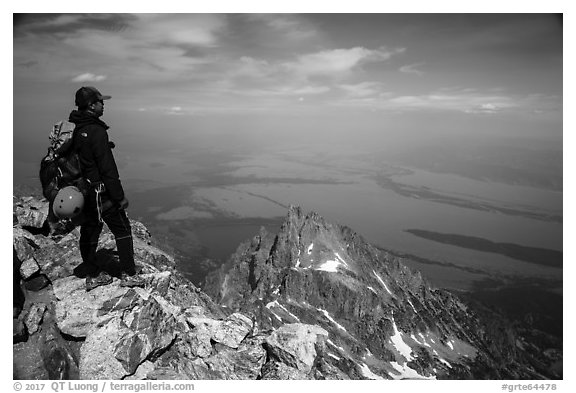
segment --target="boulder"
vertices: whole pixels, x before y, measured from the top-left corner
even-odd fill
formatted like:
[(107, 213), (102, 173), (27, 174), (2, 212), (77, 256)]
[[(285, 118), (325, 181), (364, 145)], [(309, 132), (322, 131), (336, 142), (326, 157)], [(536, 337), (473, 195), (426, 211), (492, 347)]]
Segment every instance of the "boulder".
[(72, 239), (65, 241), (60, 241), (49, 246), (43, 247), (35, 251), (33, 256), (40, 267), (42, 273), (46, 275), (52, 282), (60, 278), (68, 277), (72, 275), (75, 267), (82, 263), (77, 241)]
[(252, 329), (253, 323), (251, 319), (240, 313), (233, 313), (223, 321), (217, 325), (212, 337), (214, 341), (221, 343), (232, 348), (238, 348), (239, 345)]
[(56, 280), (53, 284), (53, 290), (57, 299), (55, 309), (55, 317), (57, 325), (62, 332), (73, 337), (86, 337), (89, 331), (99, 322), (108, 317), (111, 313), (123, 311), (127, 307), (136, 303), (139, 297), (136, 292), (120, 286), (118, 279), (108, 285), (98, 287), (87, 293), (85, 289), (85, 280), (72, 276)]
[(212, 335), (206, 325), (200, 324), (187, 334), (186, 338), (189, 344), (190, 351), (192, 356), (205, 358), (211, 355), (212, 349), (211, 339)]
[(33, 257), (30, 257), (22, 262), (19, 269), (21, 277), (25, 280), (29, 278), (35, 274), (36, 273), (40, 271), (40, 268)]
[(124, 321), (129, 328), (129, 333), (125, 335), (122, 339), (118, 341), (114, 349), (114, 357), (122, 364), (128, 375), (133, 374), (137, 368), (144, 360), (157, 358), (174, 340), (176, 336), (176, 320), (173, 316), (166, 313), (158, 302), (152, 296), (142, 305), (136, 306), (128, 315), (124, 316)]
[(149, 361), (144, 361), (137, 369), (135, 373), (125, 378), (125, 380), (141, 380), (148, 379), (148, 375), (155, 369), (154, 363), (153, 363)]
[(14, 318), (13, 321), (13, 344), (24, 342), (28, 339), (28, 333), (27, 333), (25, 324), (22, 318), (17, 318), (19, 319)]
[(302, 372), (307, 373), (311, 370), (318, 353), (317, 349), (322, 350), (325, 346), (325, 341), (328, 337), (328, 332), (319, 326), (298, 323), (283, 325), (266, 338), (266, 347), (270, 356)]
[(147, 227), (143, 224), (137, 221), (131, 220), (130, 222), (133, 235), (135, 237), (143, 241), (147, 244), (151, 244), (151, 234)]
[(266, 361), (267, 354), (262, 345), (263, 339), (254, 338), (247, 339), (235, 350), (225, 345), (218, 344), (215, 346), (216, 350), (214, 355), (204, 359), (205, 363), (209, 365), (210, 369), (218, 372), (227, 379), (251, 380), (255, 380), (261, 375), (261, 371)]
[(207, 295), (181, 276), (173, 276), (171, 279), (171, 289), (165, 298), (173, 304), (182, 308), (187, 316), (194, 317), (203, 317), (215, 319), (224, 319), (228, 314), (224, 313), (223, 309), (218, 305)]
[(22, 206), (17, 206), (15, 211), (15, 215), (17, 219), (19, 225), (23, 227), (42, 228), (45, 222), (48, 217), (49, 207), (47, 201), (45, 204), (37, 203), (27, 203)]
[(21, 199), (24, 206), (26, 206), (31, 209), (42, 210), (47, 210), (49, 205), (49, 201), (43, 198), (42, 199), (38, 199), (33, 197), (26, 197)]
[(203, 327), (207, 329), (210, 334), (211, 339), (214, 332), (220, 327), (221, 321), (209, 317), (199, 316), (189, 316), (185, 318), (189, 325), (196, 328), (199, 327)]
[[(116, 312), (122, 312), (130, 310), (147, 298), (149, 296), (143, 297), (138, 288), (131, 288), (125, 292), (121, 291), (116, 295), (105, 300), (97, 312), (97, 317), (103, 317), (108, 316)], [(118, 285), (117, 281), (114, 286)]]
[(44, 275), (40, 274), (41, 275), (35, 275), (31, 277), (24, 281), (24, 287), (28, 290), (32, 291), (37, 292), (48, 286), (50, 284), (50, 280)]
[(24, 322), (30, 335), (34, 334), (40, 329), (40, 325), (42, 322), (44, 315), (46, 311), (47, 307), (44, 303), (33, 303), (30, 307), (24, 320)]
[(150, 286), (153, 287), (155, 292), (159, 295), (163, 297), (167, 295), (169, 290), (172, 272), (168, 271), (163, 271), (163, 272), (152, 274), (150, 276), (151, 280)]
[[(80, 238), (80, 226), (79, 226), (68, 232), (56, 241), (59, 244), (67, 244), (71, 242), (78, 242)], [(44, 239), (46, 239), (45, 236)]]
[(179, 372), (169, 367), (155, 367), (152, 371), (148, 372), (147, 377), (148, 380), (189, 380), (191, 379), (188, 375)]
[(262, 380), (308, 380), (313, 379), (308, 374), (304, 372), (288, 366), (283, 363), (275, 361), (267, 362), (262, 371)]
[(30, 233), (18, 227), (13, 227), (13, 241), (14, 257), (18, 259), (21, 262), (29, 259), (33, 256), (35, 251), (38, 247), (36, 244), (35, 239)]
[(86, 339), (80, 349), (79, 375), (82, 380), (96, 379), (119, 380), (132, 373), (127, 372), (123, 365), (115, 356), (115, 351), (118, 343), (126, 337), (133, 334), (126, 326), (118, 315), (102, 321), (97, 325), (87, 334)]
[(40, 349), (37, 345), (33, 345), (29, 342), (22, 342), (13, 346), (13, 352), (12, 350), (13, 359), (12, 363), (13, 375), (13, 380), (48, 380), (50, 377), (41, 359), (42, 359)]
[(39, 341), (40, 353), (44, 367), (48, 374), (50, 380), (70, 380), (79, 378), (79, 371), (77, 361), (77, 356), (67, 342), (62, 338), (53, 321), (47, 318), (42, 329)]
[(183, 315), (182, 314), (181, 316), (182, 312), (181, 308), (173, 304), (168, 301), (163, 297), (159, 295), (158, 295), (156, 291), (155, 290), (151, 296), (160, 304), (160, 305), (166, 313), (175, 317), (176, 318), (181, 319), (184, 323), (185, 319)]
[(156, 248), (153, 247), (135, 238), (135, 243), (134, 256), (136, 261), (142, 261), (145, 268), (144, 273), (153, 273), (161, 271), (171, 271), (175, 269), (176, 263), (174, 258)]
[(209, 365), (202, 359), (194, 359), (196, 360), (182, 362), (177, 368), (186, 375), (187, 375), (187, 379), (196, 380), (223, 380), (230, 379), (216, 370), (211, 369)]
[(313, 371), (314, 379), (321, 380), (340, 380), (359, 379), (363, 379), (363, 377), (358, 370), (358, 365), (351, 360), (341, 360), (337, 362), (337, 366), (333, 365), (326, 360), (329, 359), (334, 361), (334, 358), (328, 357), (322, 357), (314, 366)]
[(253, 325), (252, 320), (244, 315), (239, 313), (232, 314), (223, 320), (217, 320), (200, 314), (196, 314), (197, 308), (190, 308), (185, 311), (186, 320), (193, 328), (192, 332), (198, 335), (190, 340), (197, 356), (204, 357), (212, 350), (210, 341), (212, 340), (232, 348), (237, 348), (247, 335), (252, 331)]
[(148, 379), (202, 379), (206, 380), (225, 379), (220, 373), (210, 369), (203, 359), (199, 358), (192, 354), (192, 350), (190, 344), (190, 334), (184, 334), (183, 336), (179, 336), (171, 346), (154, 362), (156, 369), (148, 374)]

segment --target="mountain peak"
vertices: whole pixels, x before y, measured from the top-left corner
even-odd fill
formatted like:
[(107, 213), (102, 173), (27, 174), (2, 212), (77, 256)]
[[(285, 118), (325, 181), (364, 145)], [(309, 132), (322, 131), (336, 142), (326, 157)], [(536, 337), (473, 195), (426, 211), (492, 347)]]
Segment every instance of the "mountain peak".
[[(290, 206), (286, 219), (276, 236), (259, 237), (248, 246), (240, 249), (221, 270), (209, 277), (205, 289), (217, 302), (238, 311), (250, 313), (260, 328), (273, 330), (287, 323), (310, 323), (320, 326), (328, 332), (326, 361), (333, 367), (346, 375), (370, 379), (418, 378), (422, 379), (486, 377), (486, 369), (491, 377), (513, 376), (507, 365), (494, 363), (495, 353), (486, 350), (490, 345), (484, 335), (485, 323), (466, 305), (451, 293), (434, 288), (424, 280), (419, 272), (413, 272), (396, 257), (369, 244), (359, 235), (349, 228), (331, 223), (315, 212), (305, 214), (300, 207)], [(516, 355), (515, 341), (511, 340), (496, 350), (496, 357)], [(527, 370), (525, 375), (535, 375)]]
[(328, 222), (321, 216), (315, 212), (304, 214), (301, 208), (297, 206), (290, 206), (287, 216), (281, 228), (274, 246), (274, 256), (270, 261), (273, 265), (305, 270), (310, 269), (336, 273), (345, 269), (355, 273), (357, 268), (353, 259), (349, 258), (348, 251), (351, 241), (355, 237), (350, 231), (338, 225), (334, 225)]

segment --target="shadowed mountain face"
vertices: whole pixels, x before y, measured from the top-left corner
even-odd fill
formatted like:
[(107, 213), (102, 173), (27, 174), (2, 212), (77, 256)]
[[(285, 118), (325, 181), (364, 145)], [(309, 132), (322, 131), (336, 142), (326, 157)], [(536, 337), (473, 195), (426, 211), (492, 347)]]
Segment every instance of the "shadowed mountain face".
[(319, 325), (329, 333), (325, 359), (332, 367), (350, 378), (389, 379), (417, 378), (422, 379), (498, 378), (513, 379), (554, 377), (545, 361), (534, 357), (531, 345), (525, 342), (502, 316), (484, 309), (476, 311), (453, 294), (433, 288), (417, 273), (412, 272), (394, 256), (367, 243), (349, 228), (333, 225), (314, 213), (306, 215), (298, 208), (291, 207), (286, 220), (275, 237), (264, 230), (249, 243), (241, 245), (228, 263), (208, 278), (204, 289), (217, 302), (230, 309), (250, 314), (263, 330), (272, 330), (287, 323), (301, 323)]

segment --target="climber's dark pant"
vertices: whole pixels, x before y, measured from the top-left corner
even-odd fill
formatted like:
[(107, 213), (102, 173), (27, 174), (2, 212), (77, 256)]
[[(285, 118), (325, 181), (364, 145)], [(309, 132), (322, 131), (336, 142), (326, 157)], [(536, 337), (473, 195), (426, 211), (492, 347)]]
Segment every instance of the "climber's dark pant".
[[(101, 213), (101, 217), (115, 237), (120, 263), (120, 269), (130, 275), (135, 273), (133, 242), (130, 222), (124, 210), (114, 206)], [(96, 263), (96, 254), (99, 237), (103, 228), (103, 223), (99, 221), (98, 211), (94, 202), (92, 204), (89, 197), (84, 209), (85, 218), (80, 230), (80, 251), (83, 261), (86, 265), (87, 271), (89, 275), (96, 273), (98, 269)]]

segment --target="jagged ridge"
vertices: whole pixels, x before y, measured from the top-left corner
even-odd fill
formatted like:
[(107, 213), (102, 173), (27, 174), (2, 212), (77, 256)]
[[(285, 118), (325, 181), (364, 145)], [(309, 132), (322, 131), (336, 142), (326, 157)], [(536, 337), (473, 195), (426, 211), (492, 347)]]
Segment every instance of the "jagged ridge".
[(273, 329), (284, 323), (297, 322), (320, 325), (329, 332), (327, 362), (349, 378), (428, 378), (488, 378), (527, 379), (544, 378), (541, 368), (529, 364), (520, 348), (519, 339), (504, 322), (487, 324), (462, 301), (449, 292), (435, 289), (417, 273), (411, 271), (396, 257), (371, 245), (349, 228), (331, 224), (315, 213), (304, 214), (300, 208), (292, 206), (278, 235), (274, 236), (263, 230), (249, 243), (242, 245), (228, 263), (207, 279), (206, 292), (221, 304), (234, 310), (249, 313), (266, 329)]
[[(277, 236), (263, 230), (249, 242), (240, 246), (227, 265), (209, 277), (204, 293), (175, 270), (174, 258), (153, 245), (150, 233), (141, 223), (132, 220), (136, 260), (146, 279), (145, 288), (123, 288), (117, 278), (111, 284), (86, 293), (83, 280), (78, 273), (81, 260), (77, 246), (79, 234), (77, 229), (57, 237), (49, 236), (46, 223), (48, 204), (43, 200), (25, 198), (14, 201), (14, 267), (27, 291), (24, 310), (14, 321), (14, 378), (21, 379), (294, 379), (463, 378), (543, 378), (541, 364), (524, 362), (523, 342), (505, 325), (493, 320), (488, 324), (451, 293), (432, 288), (419, 274), (411, 272), (399, 259), (370, 245), (350, 229), (329, 223), (315, 213), (304, 215), (298, 207), (292, 207)], [(112, 273), (117, 263), (112, 235), (106, 231), (100, 239), (100, 264)]]
[[(78, 248), (78, 228), (60, 236), (48, 236), (49, 228), (46, 223), (48, 202), (25, 197), (15, 202), (13, 235), (14, 255), (14, 271), (19, 274), (15, 283), (17, 289), (21, 280), (26, 292), (23, 310), (14, 321), (14, 379), (44, 379), (285, 379), (291, 376), (309, 376), (325, 378), (321, 371), (321, 355), (328, 333), (319, 327), (302, 324), (286, 324), (273, 331), (263, 331), (249, 316), (223, 308), (176, 271), (173, 257), (153, 246), (150, 233), (140, 222), (132, 221), (136, 262), (146, 280), (145, 288), (124, 288), (116, 277), (111, 284), (86, 292), (83, 279), (79, 275), (81, 260)], [(117, 264), (112, 234), (105, 231), (99, 243), (99, 262), (105, 270), (112, 272)]]

